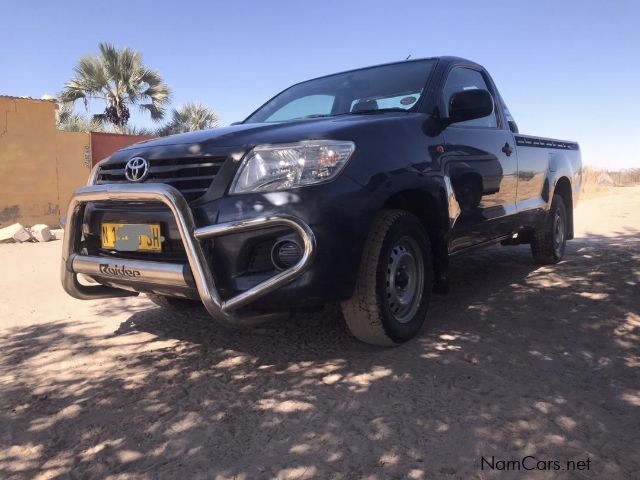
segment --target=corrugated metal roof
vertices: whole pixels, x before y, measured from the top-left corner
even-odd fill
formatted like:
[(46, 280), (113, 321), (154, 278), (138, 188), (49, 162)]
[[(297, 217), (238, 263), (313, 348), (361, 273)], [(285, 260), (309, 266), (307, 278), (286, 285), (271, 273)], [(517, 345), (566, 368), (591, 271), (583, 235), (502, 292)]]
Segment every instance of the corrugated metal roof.
[(26, 100), (40, 101), (47, 102), (54, 102), (55, 104), (56, 100), (54, 99), (49, 99), (35, 98), (27, 96), (20, 96), (4, 95), (0, 94), (0, 98), (5, 98), (14, 99), (21, 100), (19, 99)]

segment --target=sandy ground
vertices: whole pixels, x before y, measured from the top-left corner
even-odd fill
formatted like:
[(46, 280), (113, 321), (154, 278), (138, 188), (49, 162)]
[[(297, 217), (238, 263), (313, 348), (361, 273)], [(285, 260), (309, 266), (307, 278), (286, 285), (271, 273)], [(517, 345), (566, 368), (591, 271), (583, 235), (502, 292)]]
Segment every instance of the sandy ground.
[[(229, 331), (214, 325), (200, 309), (174, 315), (152, 305), (146, 298), (83, 302), (65, 296), (58, 282), (60, 242), (0, 246), (0, 478), (429, 478), (444, 479), (577, 478), (640, 479), (640, 188), (627, 188), (583, 201), (576, 213), (578, 239), (569, 244), (565, 261), (553, 267), (536, 267), (527, 247), (494, 247), (455, 260), (452, 293), (436, 297), (427, 324), (418, 339), (396, 349), (379, 349), (360, 344), (349, 335), (336, 308), (251, 331)], [(492, 470), (480, 459), (519, 460), (527, 455), (559, 463), (562, 470)], [(589, 459), (589, 470), (567, 472), (565, 462)]]

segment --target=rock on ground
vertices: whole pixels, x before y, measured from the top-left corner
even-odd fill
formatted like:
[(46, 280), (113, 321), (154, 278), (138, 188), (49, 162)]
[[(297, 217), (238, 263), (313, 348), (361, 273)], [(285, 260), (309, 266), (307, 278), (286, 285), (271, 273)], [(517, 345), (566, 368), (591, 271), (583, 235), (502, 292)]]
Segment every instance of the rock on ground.
[(47, 225), (43, 224), (38, 224), (29, 228), (28, 230), (32, 235), (38, 242), (47, 242), (53, 239), (54, 237), (50, 229)]
[(26, 229), (19, 223), (16, 223), (7, 227), (0, 229), (0, 243), (12, 243), (17, 242), (19, 243), (33, 240), (33, 237), (30, 232)]

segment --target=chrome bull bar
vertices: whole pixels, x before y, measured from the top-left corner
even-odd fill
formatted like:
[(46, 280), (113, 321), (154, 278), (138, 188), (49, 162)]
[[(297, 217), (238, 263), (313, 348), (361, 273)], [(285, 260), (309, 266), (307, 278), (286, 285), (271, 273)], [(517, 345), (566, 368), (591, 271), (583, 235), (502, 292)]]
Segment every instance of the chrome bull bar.
[[(111, 184), (87, 186), (77, 190), (69, 204), (62, 252), (61, 279), (63, 287), (68, 294), (79, 299), (91, 299), (130, 296), (138, 293), (119, 288), (103, 285), (83, 285), (78, 281), (77, 274), (104, 275), (116, 282), (124, 280), (130, 285), (140, 281), (170, 286), (194, 284), (206, 309), (216, 320), (229, 325), (243, 325), (242, 318), (235, 311), (263, 296), (295, 280), (309, 268), (315, 253), (315, 237), (309, 226), (298, 218), (288, 215), (277, 215), (224, 223), (197, 228), (190, 208), (183, 195), (175, 188), (165, 184)], [(79, 251), (86, 203), (98, 201), (159, 202), (167, 206), (175, 218), (187, 257), (188, 269), (178, 264), (120, 259), (81, 255)], [(303, 244), (303, 255), (298, 263), (234, 297), (224, 300), (220, 296), (206, 256), (200, 242), (206, 239), (254, 230), (269, 228), (275, 226), (289, 227), (299, 235)]]

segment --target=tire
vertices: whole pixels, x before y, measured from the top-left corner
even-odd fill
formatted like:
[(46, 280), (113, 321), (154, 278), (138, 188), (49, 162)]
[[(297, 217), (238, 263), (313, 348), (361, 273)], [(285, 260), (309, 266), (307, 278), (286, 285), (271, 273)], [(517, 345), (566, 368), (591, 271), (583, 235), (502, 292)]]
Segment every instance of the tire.
[(411, 339), (417, 335), (425, 320), (431, 297), (434, 273), (431, 248), (428, 236), (417, 217), (405, 211), (399, 210), (383, 210), (377, 215), (364, 248), (358, 278), (353, 296), (341, 304), (343, 315), (350, 330), (355, 337), (366, 343), (382, 346), (396, 346)]
[(531, 249), (534, 259), (537, 264), (553, 264), (557, 263), (563, 258), (565, 251), (568, 226), (567, 208), (563, 198), (559, 195), (555, 194), (552, 199), (551, 207), (543, 227), (535, 231), (531, 243)]
[(185, 298), (179, 298), (153, 294), (148, 293), (147, 296), (153, 303), (163, 308), (174, 310), (180, 310), (191, 309), (199, 306), (202, 302)]

